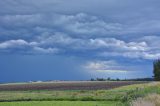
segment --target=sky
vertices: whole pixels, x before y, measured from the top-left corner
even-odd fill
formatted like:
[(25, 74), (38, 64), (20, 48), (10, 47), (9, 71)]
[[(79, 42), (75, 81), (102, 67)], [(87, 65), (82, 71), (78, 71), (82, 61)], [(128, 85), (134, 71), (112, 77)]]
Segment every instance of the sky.
[(160, 0), (0, 0), (0, 82), (15, 82), (44, 80), (86, 80), (92, 78), (109, 78), (107, 77), (124, 79), (127, 78), (144, 78), (153, 76), (152, 71), (153, 70), (152, 66), (153, 60), (160, 58), (160, 50), (159, 46), (160, 40)]

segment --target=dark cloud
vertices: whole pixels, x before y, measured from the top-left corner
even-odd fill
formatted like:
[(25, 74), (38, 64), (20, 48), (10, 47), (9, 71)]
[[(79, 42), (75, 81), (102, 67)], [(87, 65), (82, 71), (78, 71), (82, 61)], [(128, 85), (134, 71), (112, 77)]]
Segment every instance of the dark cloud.
[[(91, 63), (95, 59), (103, 65), (107, 59), (113, 58), (117, 63), (122, 59), (130, 60), (134, 58), (136, 61), (140, 59), (146, 62), (156, 58), (160, 57), (160, 50), (157, 46), (160, 41), (159, 32), (160, 34), (160, 14), (159, 16), (160, 8), (160, 1), (156, 0), (136, 0), (132, 1), (128, 0), (85, 0), (36, 0), (29, 1), (25, 0), (5, 0), (0, 2), (0, 53), (5, 53), (12, 54), (13, 52), (16, 54), (25, 54), (36, 55), (40, 54), (49, 55), (47, 54), (55, 55), (59, 55), (81, 57), (85, 57), (87, 62), (89, 58)], [(113, 71), (119, 70), (114, 65)], [(134, 68), (132, 67), (126, 70), (131, 70)], [(123, 72), (121, 68), (119, 67), (120, 72)], [(103, 71), (111, 71), (106, 68), (107, 69)], [(102, 61), (100, 60), (105, 59)], [(100, 65), (99, 63), (96, 64)]]
[[(62, 49), (63, 53), (75, 51), (79, 52), (85, 50), (92, 52), (91, 50), (97, 50), (96, 52), (99, 54), (98, 52), (106, 54), (102, 56), (105, 56), (112, 53), (112, 56), (122, 56), (134, 58), (139, 58), (141, 57), (145, 59), (154, 59), (159, 57), (159, 49), (154, 49), (152, 42), (147, 40), (147, 36), (145, 36), (141, 33), (149, 31), (153, 33), (159, 26), (153, 22), (147, 22), (149, 27), (145, 27), (145, 24), (141, 23), (136, 26), (134, 25), (122, 24), (114, 22), (108, 22), (100, 18), (100, 16), (94, 16), (84, 13), (79, 13), (75, 15), (57, 14), (43, 14), (21, 15), (4, 15), (0, 16), (1, 36), (2, 40), (0, 44), (2, 48), (0, 49), (11, 49), (21, 46), (25, 48), (19, 50), (25, 50), (27, 44), (31, 47), (27, 53), (32, 53), (32, 50), (34, 50), (45, 53), (54, 53), (52, 49), (56, 48), (57, 49)], [(125, 38), (126, 35), (131, 33), (132, 39), (127, 38), (122, 40), (121, 36)], [(19, 45), (19, 39), (25, 42), (25, 45)], [(30, 45), (33, 41), (35, 45)], [(154, 43), (159, 41), (157, 38)], [(133, 57), (132, 53), (136, 52)], [(4, 45), (8, 45), (4, 48)], [(157, 37), (159, 36), (154, 35)], [(150, 36), (153, 38), (155, 37)]]

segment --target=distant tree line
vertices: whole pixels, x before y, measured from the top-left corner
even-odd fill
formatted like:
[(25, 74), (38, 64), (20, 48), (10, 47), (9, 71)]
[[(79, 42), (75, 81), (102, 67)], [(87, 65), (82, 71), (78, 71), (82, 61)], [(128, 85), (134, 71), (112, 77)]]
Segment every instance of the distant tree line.
[(120, 81), (120, 79), (119, 78), (115, 79), (111, 79), (109, 76), (107, 79), (103, 78), (94, 78), (96, 79), (92, 78), (91, 77), (90, 81)]
[(151, 78), (142, 78), (128, 79), (121, 79), (117, 78), (115, 79), (111, 79), (110, 77), (106, 79), (104, 78), (95, 78), (97, 79), (91, 78), (90, 81), (153, 81), (155, 79)]

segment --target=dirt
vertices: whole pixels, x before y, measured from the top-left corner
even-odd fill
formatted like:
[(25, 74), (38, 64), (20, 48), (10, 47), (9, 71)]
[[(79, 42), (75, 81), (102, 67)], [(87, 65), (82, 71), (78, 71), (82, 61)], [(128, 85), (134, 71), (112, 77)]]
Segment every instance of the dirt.
[(67, 81), (60, 81), (58, 82), (48, 82), (34, 83), (18, 84), (6, 84), (0, 85), (0, 91), (12, 91), (23, 90), (21, 91), (26, 90), (105, 90), (119, 87), (127, 85), (138, 84), (145, 83), (147, 82), (135, 81), (75, 81), (71, 82)]

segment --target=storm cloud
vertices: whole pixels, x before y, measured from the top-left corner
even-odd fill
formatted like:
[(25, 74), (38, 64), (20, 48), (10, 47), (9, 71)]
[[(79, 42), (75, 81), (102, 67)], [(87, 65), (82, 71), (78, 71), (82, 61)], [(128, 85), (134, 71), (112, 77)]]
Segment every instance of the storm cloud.
[[(43, 54), (41, 55), (68, 56), (72, 56), (85, 59), (86, 64), (83, 65), (85, 66), (89, 64), (95, 66), (101, 63), (106, 65), (106, 62), (111, 61), (115, 61), (116, 63), (130, 61), (134, 59), (137, 62), (142, 61), (145, 63), (149, 62), (160, 57), (160, 48), (158, 47), (160, 40), (160, 14), (159, 16), (160, 8), (160, 1), (156, 0), (136, 0), (132, 1), (128, 0), (99, 0), (101, 1), (95, 0), (45, 0), (46, 1), (34, 0), (30, 1), (24, 0), (7, 0), (3, 1), (1, 0), (0, 5), (0, 54), (10, 54), (14, 53), (20, 55), (36, 55)], [(116, 69), (117, 70), (124, 70), (125, 65), (123, 65), (117, 69), (117, 67), (113, 65), (112, 69), (103, 69), (106, 70), (113, 70), (114, 73)], [(130, 67), (125, 70), (141, 70), (141, 66), (137, 69)], [(138, 65), (136, 64), (131, 62), (130, 65)], [(95, 61), (100, 62), (96, 64)]]

